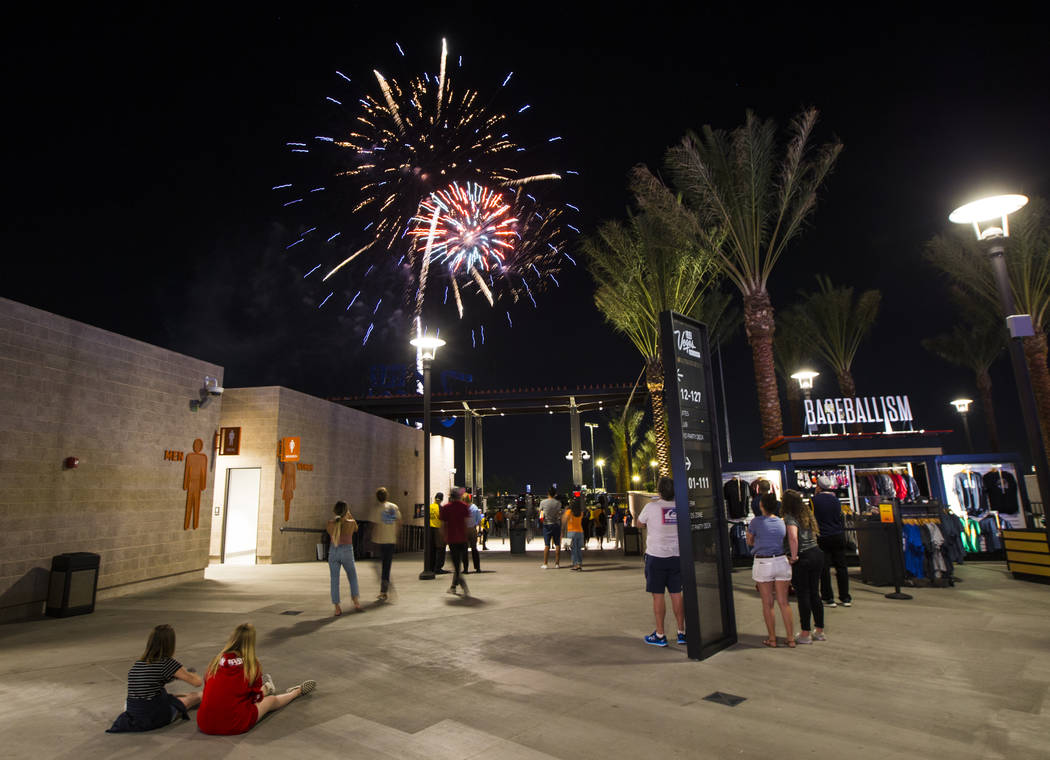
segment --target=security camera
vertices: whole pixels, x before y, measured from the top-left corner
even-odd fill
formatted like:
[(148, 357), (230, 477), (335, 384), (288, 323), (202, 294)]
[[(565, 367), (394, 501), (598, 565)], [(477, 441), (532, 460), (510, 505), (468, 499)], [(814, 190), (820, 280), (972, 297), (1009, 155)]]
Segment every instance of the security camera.
[(206, 406), (211, 399), (215, 397), (219, 397), (223, 394), (224, 389), (219, 383), (218, 379), (210, 376), (205, 376), (203, 385), (199, 391), (199, 399), (194, 399), (190, 401), (190, 409), (195, 412)]

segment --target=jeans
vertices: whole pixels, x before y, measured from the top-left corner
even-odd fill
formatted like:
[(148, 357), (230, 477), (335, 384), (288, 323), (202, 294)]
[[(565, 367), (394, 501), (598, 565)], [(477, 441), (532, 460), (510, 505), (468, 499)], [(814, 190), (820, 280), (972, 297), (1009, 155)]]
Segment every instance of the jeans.
[(453, 589), (458, 585), (462, 585), (465, 590), (466, 584), (461, 577), (461, 572), (467, 568), (467, 555), (468, 547), (466, 543), (453, 543), (449, 545), (449, 553), (451, 556), (454, 574), (451, 585)]
[(811, 615), (816, 628), (824, 629), (824, 611), (819, 592), (818, 584), (824, 565), (824, 555), (818, 547), (813, 547), (800, 554), (792, 569), (792, 582), (796, 590), (796, 596), (799, 610), (800, 630), (805, 631), (810, 631), (810, 621)]
[(582, 566), (582, 557), (583, 533), (578, 531), (569, 531), (566, 535), (570, 541), (571, 561), (573, 566)]
[(820, 583), (821, 596), (825, 603), (834, 602), (834, 594), (831, 587), (831, 575), (830, 570), (833, 565), (836, 569), (837, 583), (839, 599), (844, 602), (852, 601), (849, 591), (849, 577), (846, 556), (846, 537), (845, 533), (828, 536), (819, 536), (818, 545), (824, 555), (824, 561)]
[(386, 593), (390, 585), (390, 578), (393, 556), (394, 556), (395, 544), (377, 544), (380, 551), (381, 559), (381, 593)]
[(340, 601), (340, 566), (344, 569), (349, 581), (352, 598), (357, 598), (360, 594), (352, 544), (332, 546), (329, 555), (329, 559), (331, 586), (331, 597), (332, 603), (338, 605)]

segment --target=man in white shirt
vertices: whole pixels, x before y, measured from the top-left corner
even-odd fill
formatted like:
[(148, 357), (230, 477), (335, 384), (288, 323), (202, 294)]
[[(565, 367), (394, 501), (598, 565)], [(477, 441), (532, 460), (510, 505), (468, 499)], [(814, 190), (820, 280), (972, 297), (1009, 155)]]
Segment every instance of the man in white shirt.
[(647, 528), (645, 566), (646, 590), (652, 594), (656, 630), (643, 639), (650, 645), (666, 647), (668, 643), (664, 630), (664, 620), (666, 611), (665, 590), (670, 594), (673, 612), (678, 626), (677, 644), (686, 644), (679, 551), (677, 513), (674, 501), (674, 483), (671, 477), (659, 478), (658, 487), (659, 498), (647, 504), (637, 518), (637, 523)]
[(401, 515), (398, 505), (388, 501), (388, 491), (384, 486), (376, 490), (376, 498), (379, 505), (379, 518), (373, 526), (372, 535), (372, 542), (378, 546), (381, 559), (381, 590), (377, 600), (383, 602), (388, 600), (388, 595), (391, 585), (390, 581), (392, 561), (401, 525)]
[(557, 498), (557, 488), (552, 486), (549, 490), (548, 497), (540, 502), (540, 510), (543, 520), (544, 555), (542, 569), (548, 569), (549, 552), (553, 541), (555, 551), (555, 568), (560, 567), (560, 545), (563, 508), (561, 503)]

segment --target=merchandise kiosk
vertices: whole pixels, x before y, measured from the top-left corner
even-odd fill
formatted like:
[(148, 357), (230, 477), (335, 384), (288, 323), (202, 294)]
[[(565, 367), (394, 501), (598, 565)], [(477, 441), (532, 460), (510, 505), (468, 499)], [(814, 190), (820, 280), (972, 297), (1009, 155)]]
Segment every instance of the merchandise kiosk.
[[(784, 465), (786, 477), (785, 487), (812, 496), (817, 478), (825, 475), (833, 480), (849, 526), (851, 516), (876, 512), (880, 503), (897, 503), (903, 505), (935, 505), (951, 535), (960, 530), (965, 559), (1003, 559), (1002, 529), (1025, 528), (1027, 500), (1017, 454), (944, 455), (941, 435), (949, 431), (919, 431), (780, 437), (765, 446), (771, 463)], [(933, 520), (926, 513), (916, 520)]]

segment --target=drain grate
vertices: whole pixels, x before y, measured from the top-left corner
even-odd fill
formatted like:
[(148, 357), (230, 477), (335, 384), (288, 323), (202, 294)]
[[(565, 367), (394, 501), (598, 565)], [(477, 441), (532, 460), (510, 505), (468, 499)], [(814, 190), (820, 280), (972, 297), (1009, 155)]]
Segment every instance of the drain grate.
[(704, 697), (703, 699), (727, 706), (734, 707), (745, 701), (746, 698), (717, 691)]
[(292, 616), (299, 615), (303, 612), (299, 610), (287, 610), (280, 613), (282, 615), (290, 615)]

